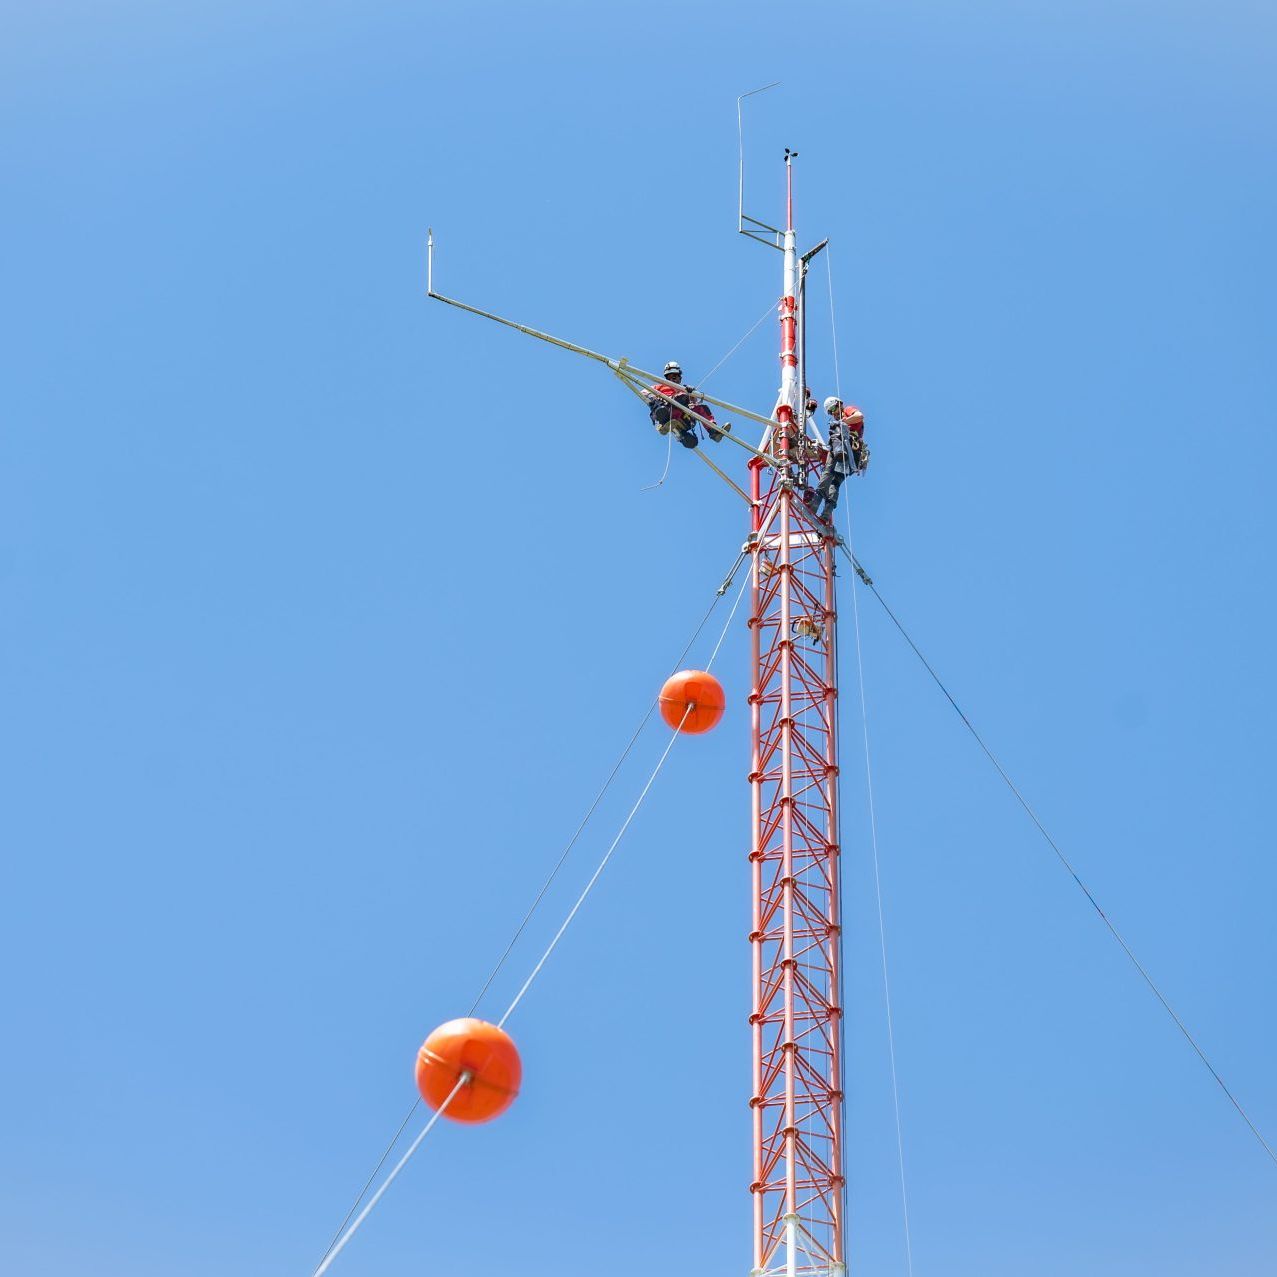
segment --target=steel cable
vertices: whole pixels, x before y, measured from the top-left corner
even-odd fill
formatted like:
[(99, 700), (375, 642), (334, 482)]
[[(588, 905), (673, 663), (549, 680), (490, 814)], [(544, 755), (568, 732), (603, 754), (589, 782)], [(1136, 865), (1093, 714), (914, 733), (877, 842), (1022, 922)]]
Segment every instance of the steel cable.
[(470, 1074), (463, 1072), (450, 1092), (385, 1180), (347, 1231), (339, 1234), (339, 1238), (328, 1250), (312, 1277), (322, 1277), (364, 1222), (393, 1182), (404, 1168), (463, 1087), (470, 1079)]
[[(649, 704), (642, 718), (532, 902), (508, 943), (474, 999), (467, 1014), (472, 1016), (499, 973), (566, 862), (570, 854), (634, 747), (659, 703), (655, 697)], [(325, 1250), (314, 1277), (319, 1277), (371, 1186), (387, 1161), (422, 1102), (419, 1096), (414, 1100)], [(730, 587), (745, 557), (743, 549), (737, 555), (732, 566), (674, 664), (671, 673), (678, 670), (696, 642), (719, 602)], [(708, 664), (712, 666), (723, 640), (721, 635)], [(739, 593), (728, 619), (729, 626), (741, 598)]]
[(743, 346), (759, 327), (776, 309), (777, 303), (773, 300), (768, 303), (767, 307), (759, 318), (746, 333), (703, 377), (699, 378), (694, 389), (704, 386), (717, 371)]
[(1271, 1161), (1277, 1166), (1277, 1154), (1223, 1079), (1195, 1038), (1109, 917), (968, 717), (849, 549), (844, 545), (844, 551), (860, 577), (923, 666), (1067, 872), (1089, 902), (1107, 929), (1251, 1132)]

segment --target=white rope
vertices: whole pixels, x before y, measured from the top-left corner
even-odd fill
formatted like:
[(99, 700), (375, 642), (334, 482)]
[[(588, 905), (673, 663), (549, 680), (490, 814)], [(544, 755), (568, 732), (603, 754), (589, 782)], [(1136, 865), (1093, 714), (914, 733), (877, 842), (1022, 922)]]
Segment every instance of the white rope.
[[(870, 828), (888, 1039), (907, 1267), (908, 1275), (913, 1277), (912, 1248), (895, 1043), (883, 901), (867, 710), (858, 602), (857, 581), (853, 578), (851, 585), (859, 694), (862, 713), (862, 727)], [(831, 259), (826, 247), (826, 259), (836, 397), (842, 402)], [(845, 507), (845, 521), (847, 529), (847, 552), (854, 558), (851, 509), (849, 500)]]
[[(901, 1115), (887, 949), (871, 759), (859, 616), (857, 582), (853, 579), (851, 583), (859, 691), (861, 707), (865, 765), (873, 863), (890, 1062), (907, 1264), (907, 1272), (913, 1277), (912, 1250)], [(848, 502), (846, 516), (848, 549), (852, 549), (852, 519)]]
[(672, 456), (673, 433), (672, 428), (667, 434), (667, 456), (662, 474), (656, 483), (641, 487), (640, 492), (658, 489), (664, 484), (669, 473)]
[(644, 801), (652, 785), (662, 769), (681, 731), (682, 725), (694, 707), (690, 703), (673, 735), (617, 834), (581, 893), (543, 954), (499, 1021), (496, 1027), (503, 1027), (531, 987), (594, 887)]
[(330, 1250), (312, 1276), (322, 1277), (368, 1217), (393, 1182), (410, 1160), (426, 1137), (436, 1125), (458, 1093), (471, 1079), (470, 1072), (463, 1072), (449, 1094), (368, 1202), (364, 1209)]
[(776, 308), (775, 300), (769, 302), (763, 313), (740, 340), (702, 377), (696, 383), (697, 388), (704, 386), (710, 379), (745, 343), (768, 317), (773, 314)]
[(830, 308), (832, 348), (835, 377), (835, 394), (841, 403), (841, 389), (834, 303), (834, 296), (830, 250), (828, 245), (825, 250), (825, 256), (827, 268), (828, 290)]

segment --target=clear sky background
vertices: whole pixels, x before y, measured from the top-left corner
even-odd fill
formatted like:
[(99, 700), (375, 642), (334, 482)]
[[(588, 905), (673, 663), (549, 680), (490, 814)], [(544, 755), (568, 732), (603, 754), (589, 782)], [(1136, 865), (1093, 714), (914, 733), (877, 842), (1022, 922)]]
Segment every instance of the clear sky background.
[[(1271, 1141), (1277, 1137), (1273, 607), (1277, 22), (1268, 3), (867, 0), (854, 4), (8, 3), (0, 4), (0, 851), (0, 1271), (20, 1277), (308, 1274), (410, 1101), (415, 1047), (434, 1025), (463, 1011), (720, 582), (746, 529), (741, 503), (683, 454), (655, 492), (666, 452), (638, 406), (603, 370), (424, 299), (425, 228), (436, 228), (440, 289), (649, 367), (679, 357), (693, 380), (739, 339), (779, 292), (778, 255), (736, 237), (735, 95), (774, 78), (785, 87), (751, 104), (749, 208), (779, 215), (782, 145), (795, 145), (801, 240), (830, 236), (843, 392), (866, 407), (874, 467), (852, 492), (858, 554)], [(1277, 1270), (1277, 1174), (871, 600), (861, 601), (915, 1262), (918, 1277), (1261, 1275)], [(740, 613), (718, 663), (732, 706), (718, 733), (682, 743), (599, 888), (511, 1025), (526, 1060), (526, 1091), (505, 1119), (482, 1129), (440, 1128), (333, 1271), (350, 1275), (737, 1273), (749, 1268), (747, 643)], [(905, 1273), (857, 699), (844, 694), (852, 1263), (866, 1275)], [(482, 1011), (498, 1015), (600, 854), (667, 738), (651, 728)], [(770, 321), (710, 383), (721, 396), (766, 410), (777, 380)], [(813, 275), (811, 382), (820, 396), (834, 389), (823, 271)]]

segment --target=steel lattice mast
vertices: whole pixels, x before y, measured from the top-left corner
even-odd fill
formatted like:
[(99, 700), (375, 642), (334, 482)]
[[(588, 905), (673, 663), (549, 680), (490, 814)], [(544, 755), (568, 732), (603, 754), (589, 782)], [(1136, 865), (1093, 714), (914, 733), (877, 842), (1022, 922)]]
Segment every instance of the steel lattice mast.
[(753, 1134), (753, 1276), (845, 1273), (841, 965), (838, 804), (835, 540), (831, 528), (817, 521), (802, 498), (808, 471), (797, 344), (801, 282), (792, 211), (792, 165), (787, 155), (787, 214), (784, 235), (784, 294), (780, 304), (781, 378), (773, 451), (792, 464), (778, 469), (751, 461), (752, 643), (752, 835), (750, 855), (753, 896), (752, 950)]
[[(698, 398), (766, 428), (758, 449), (737, 435), (724, 436), (752, 454), (748, 495), (714, 464), (710, 467), (750, 502), (752, 686), (750, 695), (752, 746), (752, 923), (753, 1175), (753, 1277), (841, 1277), (845, 1272), (845, 1183), (842, 1138), (843, 1104), (838, 805), (835, 532), (815, 517), (803, 498), (818, 449), (808, 434), (801, 377), (802, 272), (823, 243), (799, 258), (793, 224), (792, 153), (786, 152), (787, 214), (784, 232), (740, 213), (740, 231), (784, 251), (784, 283), (781, 304), (781, 389), (772, 418), (699, 392)], [(432, 298), (607, 366), (632, 392), (643, 396), (656, 374), (436, 292), (433, 285), (433, 233), (428, 236), (427, 293)], [(684, 414), (706, 423), (694, 408)]]

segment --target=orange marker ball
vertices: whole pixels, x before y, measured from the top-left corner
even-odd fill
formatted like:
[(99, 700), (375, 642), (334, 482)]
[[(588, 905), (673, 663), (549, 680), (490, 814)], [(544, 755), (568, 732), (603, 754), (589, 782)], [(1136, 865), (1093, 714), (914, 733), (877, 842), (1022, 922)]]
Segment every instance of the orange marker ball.
[(706, 671), (685, 670), (671, 676), (662, 687), (659, 698), (661, 714), (667, 724), (673, 728), (691, 734), (699, 734), (710, 730), (721, 720), (725, 707), (725, 692), (719, 681)]
[(419, 1050), (416, 1067), (416, 1081), (423, 1099), (433, 1109), (439, 1110), (466, 1072), (471, 1075), (453, 1097), (443, 1115), (452, 1120), (465, 1123), (480, 1123), (496, 1117), (511, 1105), (518, 1093), (522, 1072), (520, 1056), (513, 1041), (500, 1027), (474, 1018), (459, 1018), (443, 1024), (430, 1034)]

